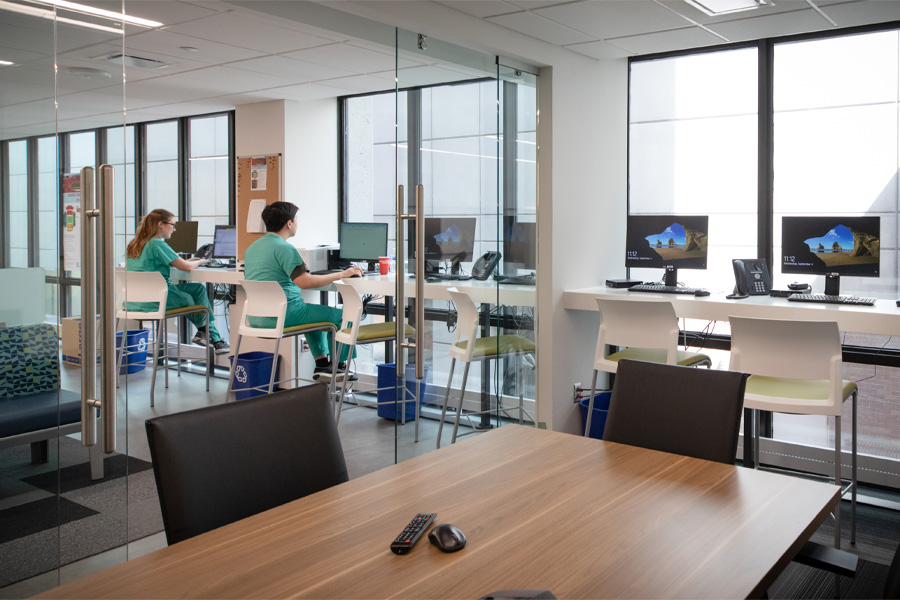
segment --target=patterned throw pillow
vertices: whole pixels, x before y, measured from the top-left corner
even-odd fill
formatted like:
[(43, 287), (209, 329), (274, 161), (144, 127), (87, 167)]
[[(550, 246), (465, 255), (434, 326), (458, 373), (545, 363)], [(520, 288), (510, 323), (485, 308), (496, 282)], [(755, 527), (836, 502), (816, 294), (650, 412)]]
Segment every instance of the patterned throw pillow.
[(59, 388), (59, 341), (55, 330), (50, 324), (35, 324), (0, 329), (0, 397), (11, 397), (27, 395), (39, 392), (55, 390)]

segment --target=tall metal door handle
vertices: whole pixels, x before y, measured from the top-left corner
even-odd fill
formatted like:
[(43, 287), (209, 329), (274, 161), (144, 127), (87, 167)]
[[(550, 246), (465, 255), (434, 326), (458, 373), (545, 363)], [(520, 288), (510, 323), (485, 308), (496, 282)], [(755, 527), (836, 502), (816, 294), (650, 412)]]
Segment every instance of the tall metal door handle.
[(417, 334), (415, 349), (415, 376), (418, 381), (424, 379), (423, 335), (424, 327), (425, 295), (424, 291), (425, 277), (425, 254), (424, 241), (425, 237), (424, 222), (424, 187), (421, 183), (416, 188), (416, 212), (415, 216), (416, 228), (416, 300), (415, 323)]
[(96, 286), (94, 268), (94, 236), (96, 211), (94, 193), (94, 167), (83, 167), (80, 173), (81, 198), (82, 204), (81, 243), (81, 277), (82, 291), (81, 314), (82, 339), (81, 416), (81, 440), (84, 447), (92, 447), (96, 442), (96, 423), (95, 412), (98, 402), (96, 398), (96, 360), (97, 352), (94, 326), (96, 317), (94, 290)]

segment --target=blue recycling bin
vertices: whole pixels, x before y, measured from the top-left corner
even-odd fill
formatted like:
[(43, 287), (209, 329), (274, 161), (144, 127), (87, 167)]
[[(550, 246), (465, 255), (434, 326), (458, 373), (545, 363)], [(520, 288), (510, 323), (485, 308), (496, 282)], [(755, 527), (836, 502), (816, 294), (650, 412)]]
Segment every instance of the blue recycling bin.
[[(240, 354), (236, 357), (230, 355), (230, 360), (234, 363), (232, 388), (235, 392), (236, 401), (267, 394), (272, 365), (273, 353), (269, 352), (254, 351)], [(281, 358), (279, 355), (275, 376), (275, 382), (279, 381), (280, 377)], [(278, 390), (277, 385), (272, 391)]]
[[(377, 383), (379, 390), (377, 394), (378, 405), (377, 410), (377, 416), (401, 422), (401, 417), (396, 408), (397, 392), (399, 391), (396, 387), (396, 363), (377, 364)], [(404, 373), (405, 383), (409, 399), (414, 398), (416, 391), (415, 365), (407, 365)], [(416, 402), (407, 402), (402, 405), (406, 421), (416, 420)], [(426, 383), (429, 370), (426, 366), (424, 373), (425, 377), (421, 383), (419, 401), (420, 406), (426, 394), (427, 387)]]
[[(595, 395), (593, 410), (593, 415), (591, 421), (591, 429), (588, 437), (596, 439), (603, 439), (603, 434), (610, 404), (611, 391), (601, 391)], [(589, 403), (589, 398), (584, 398), (579, 402), (581, 411), (582, 421), (582, 432), (584, 432), (587, 422), (587, 418)]]
[[(125, 353), (120, 370), (120, 374), (130, 374), (143, 370), (147, 363), (147, 348), (149, 337), (149, 330), (143, 329), (125, 331)], [(122, 346), (123, 332), (120, 331), (116, 333), (117, 361), (118, 362)]]

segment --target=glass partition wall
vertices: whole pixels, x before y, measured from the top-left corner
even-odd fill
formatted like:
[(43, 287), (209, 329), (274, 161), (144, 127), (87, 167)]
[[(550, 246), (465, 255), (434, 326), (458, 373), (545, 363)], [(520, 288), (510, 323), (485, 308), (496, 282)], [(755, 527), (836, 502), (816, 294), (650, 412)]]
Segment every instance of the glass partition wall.
[[(24, 401), (43, 410), (50, 420), (38, 427), (32, 422), (18, 424), (8, 411), (0, 416), (0, 509), (4, 524), (0, 539), (0, 589), (24, 581), (23, 596), (60, 584), (64, 571), (84, 573), (126, 559), (132, 517), (128, 505), (131, 468), (124, 416), (117, 423), (107, 410), (97, 423), (95, 411), (81, 406), (86, 397), (82, 384), (94, 326), (84, 328), (80, 313), (83, 301), (81, 282), (89, 273), (80, 250), (96, 246), (81, 242), (89, 198), (103, 195), (81, 168), (93, 168), (96, 183), (100, 163), (126, 164), (123, 139), (97, 139), (95, 127), (124, 132), (124, 68), (120, 61), (101, 64), (86, 58), (125, 53), (123, 21), (62, 8), (44, 8), (4, 2), (0, 9), (3, 42), (0, 49), (0, 204), (4, 216), (0, 257), (0, 353), (4, 363), (0, 373), (0, 393), (5, 411)], [(115, 390), (91, 391), (89, 396), (111, 407), (127, 407), (127, 385), (116, 398)], [(102, 553), (104, 558), (92, 567), (83, 562)], [(81, 424), (97, 424), (96, 433), (82, 431)], [(97, 264), (112, 263), (112, 257), (96, 256)], [(115, 352), (101, 349), (98, 361)], [(114, 3), (113, 12), (124, 12), (122, 3)], [(94, 284), (84, 285), (94, 293)]]

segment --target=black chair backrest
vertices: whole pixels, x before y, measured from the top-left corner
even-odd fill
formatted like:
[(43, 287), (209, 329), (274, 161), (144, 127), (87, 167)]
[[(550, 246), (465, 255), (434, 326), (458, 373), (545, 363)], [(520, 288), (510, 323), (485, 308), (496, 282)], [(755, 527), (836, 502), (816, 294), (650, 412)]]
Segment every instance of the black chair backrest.
[(630, 360), (620, 360), (616, 374), (603, 439), (666, 452), (732, 464), (736, 454), (746, 380), (748, 376), (744, 373), (668, 365)]
[(325, 384), (315, 384), (242, 401), (208, 407), (154, 418), (146, 421), (146, 429), (167, 540), (169, 545), (349, 480), (348, 472)]

